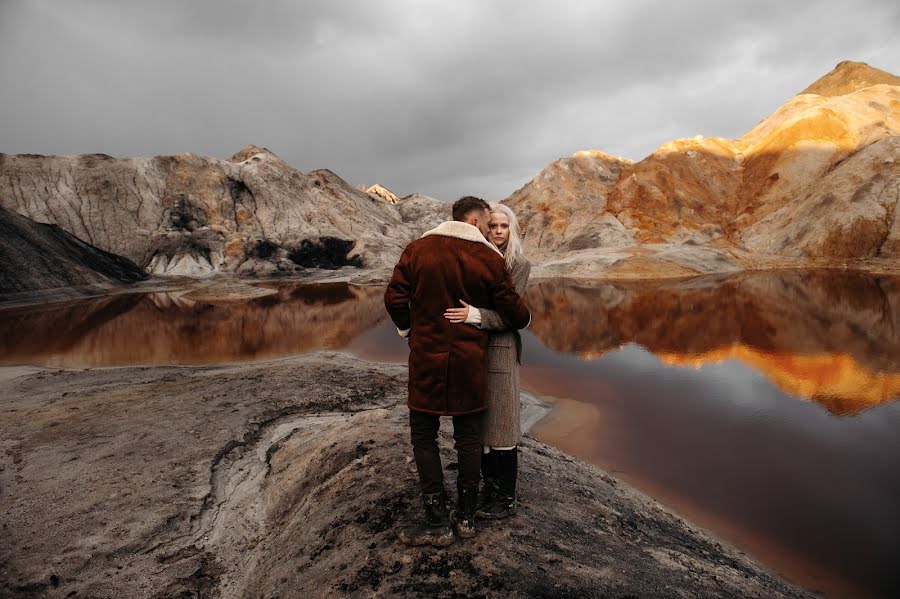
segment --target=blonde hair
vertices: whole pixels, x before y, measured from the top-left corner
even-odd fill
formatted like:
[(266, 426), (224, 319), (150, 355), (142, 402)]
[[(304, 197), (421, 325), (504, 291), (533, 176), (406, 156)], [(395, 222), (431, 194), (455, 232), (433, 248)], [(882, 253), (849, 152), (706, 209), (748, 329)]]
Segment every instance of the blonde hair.
[(518, 221), (513, 211), (506, 205), (499, 203), (494, 203), (490, 205), (490, 212), (507, 215), (509, 223), (509, 237), (505, 247), (501, 250), (504, 254), (507, 269), (511, 270), (515, 263), (526, 260), (520, 238)]

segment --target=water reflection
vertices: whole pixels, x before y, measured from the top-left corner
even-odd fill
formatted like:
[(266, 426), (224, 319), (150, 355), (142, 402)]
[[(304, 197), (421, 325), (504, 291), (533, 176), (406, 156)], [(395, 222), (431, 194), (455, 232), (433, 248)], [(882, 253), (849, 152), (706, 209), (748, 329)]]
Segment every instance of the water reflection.
[(900, 449), (900, 402), (888, 402), (851, 416), (836, 415), (816, 404), (789, 396), (758, 371), (734, 359), (695, 368), (674, 368), (637, 344), (627, 344), (590, 362), (546, 349), (532, 336), (526, 346), (528, 365), (522, 370), (526, 388), (558, 398), (554, 412), (532, 430), (533, 436), (613, 472), (687, 517), (800, 583), (839, 596), (887, 596), (900, 585), (896, 564), (900, 562)]
[(735, 358), (763, 373), (787, 393), (816, 401), (837, 414), (851, 414), (900, 395), (900, 280), (846, 272), (806, 271), (777, 273), (745, 273), (727, 278), (712, 276), (681, 282), (618, 282), (579, 287), (548, 282), (529, 288), (527, 298), (535, 316), (532, 330), (549, 349), (576, 353), (584, 359), (596, 358), (627, 343), (636, 343), (648, 349), (667, 364), (694, 367)]
[(65, 306), (46, 309), (25, 309), (0, 312), (0, 364), (31, 364), (76, 367), (146, 364), (202, 364), (242, 361), (277, 357), (326, 348), (340, 348), (384, 318), (381, 289), (340, 284), (300, 285), (272, 285), (278, 293), (239, 303), (214, 304), (191, 301), (176, 293), (131, 294), (82, 301)]
[[(539, 394), (557, 398), (555, 411), (532, 431), (535, 436), (611, 471), (800, 583), (844, 596), (887, 595), (900, 587), (900, 510), (900, 401), (900, 308), (900, 280), (858, 274), (819, 272), (747, 273), (729, 277), (706, 277), (685, 282), (618, 282), (575, 286), (552, 281), (530, 287), (526, 296), (535, 318), (525, 335), (524, 387)], [(278, 357), (321, 348), (343, 348), (369, 358), (405, 362), (408, 350), (383, 311), (382, 288), (334, 285), (273, 285), (278, 293), (244, 302), (221, 305), (190, 301), (181, 294), (126, 295), (82, 301), (62, 307), (0, 311), (0, 363), (75, 366), (220, 363)]]

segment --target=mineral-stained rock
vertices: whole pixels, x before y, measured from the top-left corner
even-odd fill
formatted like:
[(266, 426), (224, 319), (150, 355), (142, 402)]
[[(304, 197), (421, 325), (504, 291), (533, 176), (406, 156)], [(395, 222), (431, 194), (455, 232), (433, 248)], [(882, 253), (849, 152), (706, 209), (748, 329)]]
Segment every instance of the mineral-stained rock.
[[(876, 141), (900, 134), (900, 87), (879, 85), (836, 97), (805, 95), (795, 97), (739, 140), (692, 138), (665, 143), (650, 156), (623, 172), (610, 196), (609, 209), (621, 220), (641, 230), (639, 241), (655, 236), (669, 237), (682, 226), (694, 230), (711, 224), (734, 241), (739, 241), (740, 231), (778, 210), (805, 193), (850, 156)], [(777, 254), (784, 248), (756, 248)], [(841, 176), (850, 174), (844, 169)]]
[(890, 137), (869, 145), (837, 165), (820, 180), (812, 182), (800, 196), (743, 231), (743, 240), (748, 248), (759, 252), (818, 257), (900, 257), (900, 137)]
[(292, 271), (304, 267), (391, 266), (407, 242), (421, 232), (420, 222), (405, 222), (394, 207), (352, 187), (328, 169), (301, 173), (264, 148), (248, 146), (226, 161), (189, 154), (143, 158), (118, 159), (103, 155), (56, 156), (0, 155), (0, 203), (37, 221), (58, 224), (81, 239), (113, 253), (123, 255), (154, 273), (201, 276), (219, 271), (234, 271), (256, 273)]
[(632, 162), (594, 150), (575, 153), (572, 157), (557, 160), (503, 202), (515, 211), (523, 233), (523, 242), (526, 254), (538, 260), (563, 253), (593, 247), (628, 245), (633, 242), (633, 235), (613, 216), (604, 212), (608, 196), (621, 172)]
[(814, 94), (822, 96), (834, 96), (841, 95), (879, 84), (886, 84), (900, 87), (900, 78), (892, 74), (870, 66), (864, 63), (851, 61), (842, 61), (834, 69), (805, 89), (799, 94)]
[[(832, 266), (848, 260), (891, 261), (900, 251), (897, 160), (900, 131), (900, 78), (859, 63), (845, 62), (771, 114), (739, 140), (698, 137), (669, 141), (638, 163), (590, 149), (556, 161), (504, 201), (515, 211), (521, 223), (526, 254), (536, 263), (535, 276), (674, 277), (751, 267)], [(128, 258), (153, 273), (203, 276), (220, 271), (251, 275), (290, 273), (308, 268), (364, 267), (375, 281), (387, 276), (406, 243), (450, 216), (448, 204), (417, 194), (400, 199), (378, 184), (361, 191), (328, 170), (299, 172), (266, 149), (250, 145), (226, 161), (191, 154), (120, 159), (98, 154), (71, 156), (0, 155), (0, 204), (38, 221), (57, 224), (87, 243)]]
[[(893, 139), (900, 135), (900, 78), (859, 63), (844, 62), (737, 140), (698, 137), (669, 141), (637, 164), (591, 151), (555, 162), (505, 201), (524, 224), (526, 253), (544, 263), (539, 272), (573, 275), (612, 273), (616, 269), (645, 273), (649, 264), (660, 263), (661, 253), (683, 254), (682, 243), (708, 247), (726, 260), (704, 260), (702, 252), (679, 264), (695, 274), (758, 265), (757, 258), (780, 256), (798, 261), (897, 256), (900, 238), (896, 223), (900, 148)], [(726, 256), (743, 254), (740, 265)], [(620, 260), (606, 260), (612, 251)]]
[(146, 279), (147, 275), (144, 270), (126, 258), (109, 253), (85, 243), (56, 225), (38, 223), (0, 206), (0, 297), (51, 288), (94, 285), (103, 287)]

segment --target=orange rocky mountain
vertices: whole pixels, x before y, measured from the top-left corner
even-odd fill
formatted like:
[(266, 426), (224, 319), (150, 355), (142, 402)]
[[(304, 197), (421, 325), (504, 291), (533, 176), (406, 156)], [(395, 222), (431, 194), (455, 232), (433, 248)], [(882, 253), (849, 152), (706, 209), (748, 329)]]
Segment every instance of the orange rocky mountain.
[(869, 259), (874, 263), (900, 257), (900, 136), (900, 78), (860, 63), (845, 62), (789, 101), (738, 140), (697, 137), (667, 142), (637, 164), (597, 152), (581, 153), (554, 163), (504, 201), (519, 213), (526, 233), (525, 246), (538, 258), (550, 257), (541, 270), (565, 275), (620, 274), (663, 275), (732, 270), (748, 267), (817, 264), (839, 259)]
[(838, 96), (847, 94), (857, 90), (879, 84), (885, 84), (895, 86), (900, 86), (900, 77), (860, 62), (845, 61), (840, 63), (830, 72), (799, 93), (802, 94), (814, 94), (824, 96)]
[(633, 242), (633, 237), (623, 224), (607, 211), (607, 200), (622, 172), (633, 164), (630, 160), (609, 155), (596, 150), (576, 152), (572, 157), (559, 159), (546, 168), (527, 185), (516, 191), (506, 202), (516, 211), (520, 223), (527, 232), (524, 240), (526, 253), (536, 259), (545, 259), (564, 252), (610, 245), (626, 245)]

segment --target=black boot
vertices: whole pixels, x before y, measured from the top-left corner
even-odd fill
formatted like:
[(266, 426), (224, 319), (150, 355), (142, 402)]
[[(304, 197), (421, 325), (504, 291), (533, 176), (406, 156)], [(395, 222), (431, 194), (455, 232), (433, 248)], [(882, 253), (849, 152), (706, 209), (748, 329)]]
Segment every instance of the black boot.
[(496, 454), (493, 450), (486, 453), (483, 452), (481, 458), (481, 472), (483, 483), (479, 497), (477, 510), (480, 511), (493, 504), (499, 489), (499, 480), (497, 475), (496, 460)]
[(480, 509), (477, 514), (479, 518), (488, 519), (500, 519), (514, 515), (517, 509), (516, 491), (517, 471), (517, 447), (509, 450), (491, 450), (496, 456), (498, 483), (497, 493), (493, 503)]
[(470, 538), (474, 537), (476, 533), (475, 516), (478, 498), (478, 491), (477, 487), (465, 488), (458, 488), (458, 497), (457, 506), (455, 510), (451, 512), (450, 519), (457, 535), (461, 538)]
[(424, 522), (418, 521), (403, 529), (399, 535), (402, 542), (409, 545), (429, 545), (441, 547), (449, 545), (453, 542), (453, 534), (449, 524), (448, 511), (448, 499), (445, 491), (431, 494), (423, 494)]
[(429, 527), (436, 527), (449, 526), (448, 509), (448, 500), (446, 490), (439, 493), (429, 494), (423, 494), (423, 504), (425, 512), (425, 520)]

